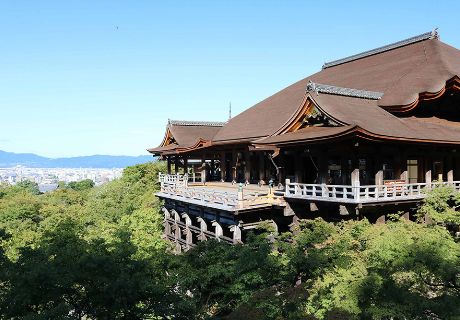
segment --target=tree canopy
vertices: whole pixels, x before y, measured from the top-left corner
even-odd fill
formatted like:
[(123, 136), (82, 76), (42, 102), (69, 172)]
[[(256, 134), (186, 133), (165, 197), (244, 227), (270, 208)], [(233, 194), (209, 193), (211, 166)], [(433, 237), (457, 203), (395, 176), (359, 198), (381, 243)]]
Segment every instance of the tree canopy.
[(33, 185), (28, 183), (17, 186), (0, 186), (0, 319), (460, 319), (460, 243), (457, 237), (459, 194), (451, 188), (438, 188), (430, 192), (418, 210), (418, 222), (395, 218), (385, 224), (371, 224), (367, 220), (330, 223), (320, 219), (303, 221), (297, 230), (272, 236), (269, 230), (258, 230), (257, 234), (249, 234), (246, 243), (232, 246), (216, 241), (200, 242), (196, 247), (180, 255), (173, 255), (170, 244), (162, 239), (162, 219), (160, 203), (153, 194), (158, 190), (157, 173), (165, 170), (163, 162), (156, 162), (126, 168), (122, 178), (97, 187), (87, 181), (66, 186), (44, 194), (37, 193)]

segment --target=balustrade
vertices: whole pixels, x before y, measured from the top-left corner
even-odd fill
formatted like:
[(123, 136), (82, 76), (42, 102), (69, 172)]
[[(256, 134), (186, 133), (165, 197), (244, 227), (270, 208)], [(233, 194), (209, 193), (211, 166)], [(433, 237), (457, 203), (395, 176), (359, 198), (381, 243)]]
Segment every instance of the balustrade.
[(181, 200), (192, 202), (205, 206), (214, 205), (231, 210), (238, 210), (263, 206), (270, 206), (274, 204), (282, 205), (281, 198), (261, 192), (246, 193), (240, 199), (237, 192), (225, 192), (213, 190), (208, 190), (201, 188), (188, 186), (188, 181), (190, 177), (186, 175), (168, 175), (159, 173), (159, 180), (161, 184), (161, 193)]
[(293, 183), (286, 181), (285, 197), (301, 198), (306, 199), (339, 202), (361, 203), (366, 202), (382, 202), (396, 200), (403, 200), (422, 199), (426, 195), (426, 190), (447, 185), (451, 186), (458, 191), (460, 191), (460, 181), (424, 183), (400, 184), (376, 185), (355, 186), (347, 185), (306, 184), (298, 183)]

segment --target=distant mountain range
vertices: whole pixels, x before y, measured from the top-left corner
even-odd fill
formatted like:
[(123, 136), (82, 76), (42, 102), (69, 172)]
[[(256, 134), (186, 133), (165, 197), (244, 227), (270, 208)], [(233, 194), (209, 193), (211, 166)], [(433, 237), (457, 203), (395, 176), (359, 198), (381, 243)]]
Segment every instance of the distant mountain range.
[(0, 167), (13, 167), (18, 165), (35, 168), (124, 168), (124, 167), (147, 162), (154, 160), (152, 156), (147, 155), (143, 156), (119, 156), (101, 155), (85, 156), (62, 158), (49, 158), (30, 153), (15, 153), (3, 151), (0, 150)]

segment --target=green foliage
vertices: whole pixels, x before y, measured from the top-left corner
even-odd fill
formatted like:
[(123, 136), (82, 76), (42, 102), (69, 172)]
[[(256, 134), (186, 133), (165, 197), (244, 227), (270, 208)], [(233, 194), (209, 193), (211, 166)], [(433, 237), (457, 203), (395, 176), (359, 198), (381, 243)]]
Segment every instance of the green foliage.
[[(81, 319), (85, 317), (89, 319), (143, 319), (154, 316), (167, 316), (169, 311), (168, 305), (174, 301), (174, 294), (166, 281), (166, 274), (159, 263), (154, 264), (147, 260), (133, 258), (136, 249), (129, 240), (129, 234), (121, 232), (118, 237), (118, 241), (109, 246), (102, 241), (86, 241), (80, 237), (81, 227), (70, 221), (61, 223), (55, 231), (44, 234), (36, 250), (22, 248), (18, 261), (7, 269), (10, 287), (3, 299), (1, 309), (5, 318), (38, 319)], [(160, 252), (156, 259), (163, 259), (164, 254)]]
[(294, 264), (293, 268), (306, 279), (307, 295), (304, 313), (318, 319), (328, 319), (332, 317), (331, 313), (350, 319), (387, 319), (394, 318), (425, 319), (429, 313), (435, 314), (444, 319), (450, 319), (460, 312), (460, 247), (445, 229), (438, 227), (431, 227), (402, 220), (388, 223), (384, 225), (372, 225), (364, 221), (357, 222), (353, 221), (332, 225), (320, 220), (309, 223), (299, 234), (294, 236), (295, 244), (289, 249), (290, 263)]
[(427, 218), (431, 220), (433, 223), (442, 224), (452, 224), (458, 227), (460, 224), (460, 193), (450, 186), (440, 186), (429, 192), (424, 200), (419, 212), (418, 216), (420, 220)]
[(94, 186), (95, 185), (93, 180), (89, 179), (86, 179), (81, 181), (75, 182), (70, 182), (64, 186), (67, 188), (68, 188), (79, 191), (87, 190), (93, 188)]
[(19, 190), (23, 190), (35, 195), (39, 195), (40, 193), (39, 188), (37, 183), (27, 180), (25, 180), (20, 182), (15, 185), (15, 188)]
[(459, 319), (460, 309), (460, 244), (449, 230), (458, 225), (459, 194), (448, 188), (436, 188), (429, 194), (418, 212), (419, 217), (429, 217), (434, 224), (410, 222), (395, 217), (383, 225), (373, 225), (365, 220), (331, 223), (319, 219), (302, 222), (294, 232), (273, 236), (273, 230), (257, 230), (259, 234), (249, 234), (244, 244), (232, 246), (216, 241), (203, 242), (183, 255), (173, 255), (162, 238), (162, 218), (159, 201), (152, 195), (158, 190), (157, 175), (166, 168), (163, 163), (157, 162), (127, 168), (119, 179), (95, 188), (89, 181), (61, 188), (47, 194), (37, 194), (31, 184), (16, 186), (0, 186), (0, 319), (313, 319)]
[(271, 245), (267, 238), (267, 233), (257, 236), (251, 235), (246, 244), (233, 246), (223, 245), (216, 241), (201, 242), (197, 247), (181, 256), (179, 261), (178, 280), (181, 288), (191, 293), (190, 303), (198, 307), (196, 311), (200, 316), (226, 314), (235, 308), (238, 304), (248, 301), (254, 291), (275, 285), (280, 282), (281, 267), (276, 257), (272, 255)]
[(43, 319), (137, 319), (165, 317), (185, 318), (172, 307), (179, 304), (180, 299), (171, 288), (177, 284), (165, 273), (173, 257), (165, 250), (166, 246), (161, 237), (161, 226), (162, 218), (159, 212), (159, 203), (153, 195), (158, 188), (157, 179), (158, 171), (163, 169), (163, 163), (151, 163), (127, 168), (122, 178), (95, 188), (91, 180), (73, 183), (52, 192), (40, 195), (32, 191), (30, 183), (12, 187), (3, 186), (0, 201), (0, 229), (6, 232), (0, 239), (0, 318)]

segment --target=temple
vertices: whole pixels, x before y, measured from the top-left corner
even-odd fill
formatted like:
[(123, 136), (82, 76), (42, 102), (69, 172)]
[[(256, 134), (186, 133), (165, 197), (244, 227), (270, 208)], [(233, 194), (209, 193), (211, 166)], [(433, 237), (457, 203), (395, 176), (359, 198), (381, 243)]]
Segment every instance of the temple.
[(161, 191), (156, 195), (164, 200), (165, 236), (176, 244), (177, 250), (187, 250), (199, 241), (214, 238), (233, 243), (244, 241), (245, 231), (256, 228), (260, 223), (270, 224), (277, 230), (285, 230), (296, 225), (300, 219), (308, 219), (320, 216), (330, 220), (357, 219), (365, 217), (373, 222), (384, 222), (388, 213), (403, 212), (409, 218), (413, 210), (424, 197), (426, 190), (447, 184), (460, 191), (460, 51), (440, 41), (438, 31), (434, 31), (338, 60), (325, 63), (320, 71), (283, 89), (226, 122), (169, 121), (161, 146), (147, 150), (168, 162), (168, 171), (160, 175)]

